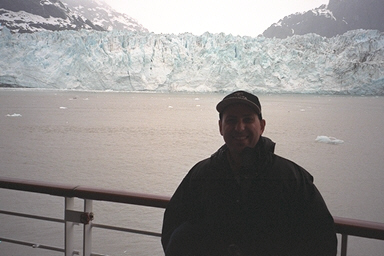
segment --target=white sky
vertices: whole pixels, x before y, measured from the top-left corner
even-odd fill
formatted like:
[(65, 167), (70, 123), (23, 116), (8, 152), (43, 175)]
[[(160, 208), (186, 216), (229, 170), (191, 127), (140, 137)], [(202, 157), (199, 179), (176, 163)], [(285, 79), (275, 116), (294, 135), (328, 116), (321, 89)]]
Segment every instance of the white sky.
[(260, 34), (271, 25), (288, 15), (298, 12), (306, 11), (318, 7), (323, 4), (328, 4), (329, 0), (117, 0), (116, 0), (104, 0), (115, 9), (132, 17), (151, 32), (157, 33), (176, 34), (187, 32), (197, 35), (201, 35), (205, 32), (218, 33), (223, 32), (227, 34), (255, 37)]

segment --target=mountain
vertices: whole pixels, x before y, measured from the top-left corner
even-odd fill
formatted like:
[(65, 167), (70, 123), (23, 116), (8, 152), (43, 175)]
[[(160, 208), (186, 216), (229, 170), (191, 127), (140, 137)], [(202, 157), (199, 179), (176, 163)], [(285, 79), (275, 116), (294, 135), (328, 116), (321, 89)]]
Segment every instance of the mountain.
[(64, 1), (55, 0), (0, 0), (0, 25), (7, 27), (13, 33), (29, 33), (48, 30), (49, 31), (74, 30), (78, 31), (82, 29), (100, 31), (119, 29), (125, 29), (131, 31), (137, 31), (148, 32), (148, 30), (142, 26), (136, 21), (128, 16), (117, 12), (104, 2), (95, 0), (62, 0)]
[(93, 24), (92, 22), (84, 17), (75, 14), (60, 1), (56, 0), (0, 0), (0, 23), (15, 33), (28, 33), (47, 30), (78, 30), (83, 29), (104, 30), (103, 28)]
[[(263, 93), (302, 93), (368, 95), (384, 95), (384, 32), (380, 32), (378, 20), (382, 19), (383, 14), (379, 0), (363, 0), (372, 5), (359, 10), (361, 2), (356, 0), (330, 0), (329, 5), (320, 7), (307, 13), (297, 14), (287, 17), (274, 27), (280, 36), (273, 36), (271, 28), (271, 37), (284, 37), (284, 39), (263, 37), (235, 37), (231, 35), (206, 33), (198, 37), (188, 33), (177, 35), (142, 33), (148, 31), (134, 20), (113, 10), (100, 0), (0, 0), (0, 87), (19, 87), (90, 90), (181, 92), (213, 92), (234, 91), (240, 89)], [(350, 30), (356, 27), (374, 27), (376, 30)], [(289, 36), (300, 33), (306, 34), (301, 36)]]
[(320, 36), (331, 37), (342, 34), (348, 31), (358, 29), (368, 29), (377, 30), (384, 32), (384, 0), (330, 0), (328, 5), (323, 5), (315, 9), (302, 13), (296, 13), (285, 17), (277, 23), (272, 24), (270, 27), (263, 32), (263, 36), (270, 38), (284, 38), (295, 35), (303, 35), (309, 33), (314, 33), (320, 35)]

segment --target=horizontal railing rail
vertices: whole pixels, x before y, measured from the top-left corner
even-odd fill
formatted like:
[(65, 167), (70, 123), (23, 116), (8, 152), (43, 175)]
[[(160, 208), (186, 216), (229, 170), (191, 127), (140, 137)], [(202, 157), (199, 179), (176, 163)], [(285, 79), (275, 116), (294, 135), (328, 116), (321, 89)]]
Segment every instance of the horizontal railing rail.
[[(69, 198), (78, 198), (86, 200), (84, 210), (92, 209), (92, 200), (112, 202), (126, 204), (159, 208), (165, 208), (171, 198), (164, 196), (137, 193), (115, 190), (102, 189), (91, 187), (56, 184), (39, 181), (35, 181), (0, 177), (0, 188), (27, 192), (31, 192), (57, 196), (66, 198), (66, 208), (64, 220), (15, 212), (0, 210), (0, 214), (29, 218), (61, 223), (74, 222), (73, 218), (79, 217), (78, 223), (84, 223), (83, 255), (101, 255), (91, 252), (91, 230), (88, 226), (95, 228), (107, 229), (157, 237), (162, 235), (156, 232), (140, 230), (93, 223), (91, 218), (84, 222), (82, 219), (84, 213), (89, 218), (89, 212), (78, 213), (70, 209), (71, 202)], [(384, 240), (384, 223), (379, 223), (339, 217), (334, 217), (336, 232), (340, 234), (342, 238), (341, 245), (341, 256), (347, 255), (347, 242), (348, 236), (353, 236), (373, 239)], [(67, 248), (71, 243), (71, 236), (66, 233), (71, 233), (66, 229), (65, 249), (50, 246), (0, 237), (1, 241), (29, 246), (37, 248), (52, 250), (63, 252), (67, 255), (79, 254), (79, 251)], [(87, 225), (90, 221), (91, 225)]]
[(92, 187), (55, 184), (39, 181), (35, 181), (9, 178), (0, 178), (0, 188), (46, 194), (63, 197), (73, 197), (93, 200), (113, 202), (137, 205), (160, 208), (165, 208), (170, 198), (165, 196), (152, 195), (129, 192), (125, 191), (102, 189)]

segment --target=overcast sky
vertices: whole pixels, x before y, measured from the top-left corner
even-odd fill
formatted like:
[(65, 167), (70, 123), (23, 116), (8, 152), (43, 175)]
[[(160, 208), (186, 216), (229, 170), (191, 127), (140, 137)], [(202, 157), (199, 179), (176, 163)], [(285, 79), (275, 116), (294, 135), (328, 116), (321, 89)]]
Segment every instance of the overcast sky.
[(218, 33), (223, 32), (227, 34), (255, 37), (260, 34), (272, 24), (293, 13), (306, 11), (318, 7), (323, 4), (328, 4), (329, 0), (117, 0), (116, 0), (104, 0), (117, 10), (127, 14), (136, 20), (151, 32), (158, 33), (172, 33), (177, 34), (187, 32), (197, 35), (201, 35), (205, 32)]

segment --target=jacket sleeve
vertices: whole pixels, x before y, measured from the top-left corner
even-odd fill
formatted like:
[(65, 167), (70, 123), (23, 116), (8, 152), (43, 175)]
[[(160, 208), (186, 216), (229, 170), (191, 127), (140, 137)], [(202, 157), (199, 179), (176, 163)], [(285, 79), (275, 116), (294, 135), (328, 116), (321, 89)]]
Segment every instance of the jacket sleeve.
[(299, 193), (298, 197), (301, 211), (297, 213), (297, 225), (299, 229), (301, 241), (301, 246), (298, 247), (301, 252), (298, 252), (298, 255), (326, 256), (337, 255), (337, 239), (334, 225), (334, 221), (319, 191), (313, 183), (313, 177), (303, 169), (303, 182), (299, 188)]
[(192, 168), (182, 181), (171, 198), (166, 208), (164, 215), (163, 221), (161, 242), (164, 250), (165, 252), (172, 234), (179, 226), (188, 221), (195, 219), (197, 214), (199, 214), (198, 192), (196, 179), (192, 178), (196, 169), (197, 164), (194, 168)]
[(184, 202), (184, 198), (187, 197), (188, 186), (189, 180), (187, 175), (180, 184), (171, 198), (167, 206), (164, 214), (163, 221), (161, 241), (164, 251), (165, 251), (171, 236), (174, 230), (184, 222), (188, 219), (188, 213), (187, 206)]

